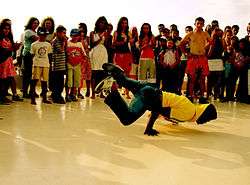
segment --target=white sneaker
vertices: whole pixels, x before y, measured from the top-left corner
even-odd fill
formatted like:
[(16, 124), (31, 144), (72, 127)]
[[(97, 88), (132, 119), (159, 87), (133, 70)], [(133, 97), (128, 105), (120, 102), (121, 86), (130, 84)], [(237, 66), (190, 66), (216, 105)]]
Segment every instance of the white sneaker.
[(111, 92), (111, 88), (113, 84), (114, 81), (116, 81), (112, 78), (114, 77), (108, 76), (99, 83), (98, 84), (95, 89), (95, 93), (97, 93), (97, 94), (101, 92), (103, 92), (105, 94), (109, 94)]

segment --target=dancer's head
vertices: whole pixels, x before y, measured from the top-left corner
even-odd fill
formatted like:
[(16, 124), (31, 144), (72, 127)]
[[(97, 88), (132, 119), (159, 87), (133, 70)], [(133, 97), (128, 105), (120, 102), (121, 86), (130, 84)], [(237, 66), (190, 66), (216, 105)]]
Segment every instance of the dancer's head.
[(196, 121), (198, 124), (203, 124), (212, 120), (216, 119), (217, 117), (217, 112), (215, 106), (211, 104), (209, 104), (202, 114), (199, 117)]

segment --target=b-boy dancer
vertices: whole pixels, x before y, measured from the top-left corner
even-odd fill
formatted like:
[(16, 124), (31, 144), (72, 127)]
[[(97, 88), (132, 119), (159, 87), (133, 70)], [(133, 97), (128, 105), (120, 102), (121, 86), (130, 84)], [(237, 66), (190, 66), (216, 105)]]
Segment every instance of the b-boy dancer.
[[(143, 115), (147, 110), (151, 111), (151, 115), (147, 124), (144, 134), (153, 136), (158, 134), (159, 132), (152, 128), (155, 122), (159, 115), (161, 115), (167, 119), (167, 120), (181, 122), (187, 121), (192, 122), (197, 122), (197, 124), (203, 124), (209, 121), (213, 120), (217, 118), (217, 112), (215, 106), (211, 104), (193, 104), (189, 99), (184, 96), (180, 96), (175, 94), (166, 92), (159, 89), (151, 86), (149, 83), (145, 83), (130, 79), (125, 76), (123, 70), (117, 66), (109, 63), (105, 63), (102, 67), (110, 76), (101, 81), (97, 86), (96, 89), (97, 92), (103, 91), (107, 95), (104, 101), (111, 109), (116, 115), (119, 119), (123, 125), (130, 125)], [(128, 89), (133, 93), (134, 97), (128, 105), (118, 91), (116, 83), (120, 86), (124, 87)], [(115, 84), (114, 79), (116, 82)]]

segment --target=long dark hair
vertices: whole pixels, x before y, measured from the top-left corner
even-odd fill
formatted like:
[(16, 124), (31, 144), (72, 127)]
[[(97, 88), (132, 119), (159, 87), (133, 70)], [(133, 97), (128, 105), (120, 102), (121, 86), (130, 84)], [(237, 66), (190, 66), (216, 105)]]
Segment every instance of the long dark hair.
[(148, 23), (143, 23), (141, 27), (139, 39), (142, 40), (145, 36), (145, 34), (143, 32), (143, 28), (144, 26), (148, 26), (149, 28), (149, 32), (148, 33), (149, 41), (151, 39), (153, 35), (151, 29), (151, 25)]
[(84, 36), (85, 38), (87, 36), (88, 28), (87, 30), (87, 25), (84, 23), (79, 23), (79, 27), (78, 28), (83, 30)]
[(45, 28), (45, 25), (46, 21), (51, 21), (52, 25), (51, 30), (48, 30), (50, 34), (54, 33), (55, 27), (54, 19), (51, 17), (46, 17), (41, 23), (41, 27)]
[(25, 26), (25, 30), (33, 28), (32, 27), (33, 22), (38, 21), (38, 25), (39, 24), (39, 20), (35, 17), (31, 17), (28, 22)]
[(10, 40), (12, 44), (14, 43), (13, 36), (11, 29), (11, 25), (9, 23), (5, 22), (4, 22), (0, 24), (0, 40), (2, 40), (6, 37), (3, 32), (3, 29), (8, 26), (10, 29), (10, 31), (8, 35), (7, 36), (9, 40)]
[[(248, 50), (249, 50), (249, 46), (248, 41), (244, 38), (243, 38), (238, 41), (238, 45), (236, 50), (242, 53), (244, 57), (245, 56), (248, 56), (249, 55)], [(243, 44), (244, 48), (242, 48), (241, 49), (240, 44)]]
[[(118, 22), (117, 29), (118, 36), (120, 33), (121, 35), (122, 29), (122, 23), (123, 21), (127, 21), (128, 24), (128, 18), (126, 17), (121, 17)], [(125, 31), (125, 34), (128, 35), (129, 29), (129, 25), (128, 25)]]
[[(101, 31), (105, 31), (107, 28), (108, 23), (106, 18), (103, 16), (102, 16), (98, 18), (95, 24), (94, 32), (97, 33)], [(100, 22), (104, 22), (104, 26), (103, 30), (100, 30), (99, 26)]]

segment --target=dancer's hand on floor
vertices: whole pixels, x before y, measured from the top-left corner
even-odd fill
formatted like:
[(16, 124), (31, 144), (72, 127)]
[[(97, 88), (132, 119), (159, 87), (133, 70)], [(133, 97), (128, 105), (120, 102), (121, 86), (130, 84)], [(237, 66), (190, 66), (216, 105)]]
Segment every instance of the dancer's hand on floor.
[(146, 129), (144, 133), (145, 135), (152, 136), (156, 136), (160, 133), (156, 130), (154, 129)]

